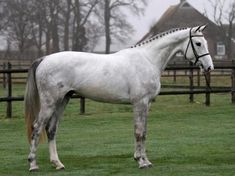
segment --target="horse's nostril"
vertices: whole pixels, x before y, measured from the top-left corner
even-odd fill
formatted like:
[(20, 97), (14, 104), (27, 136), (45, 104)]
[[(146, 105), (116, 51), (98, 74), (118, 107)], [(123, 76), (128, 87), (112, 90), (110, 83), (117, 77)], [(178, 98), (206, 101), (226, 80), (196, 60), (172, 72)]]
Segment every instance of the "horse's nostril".
[(211, 70), (211, 66), (209, 66), (207, 70), (209, 73)]

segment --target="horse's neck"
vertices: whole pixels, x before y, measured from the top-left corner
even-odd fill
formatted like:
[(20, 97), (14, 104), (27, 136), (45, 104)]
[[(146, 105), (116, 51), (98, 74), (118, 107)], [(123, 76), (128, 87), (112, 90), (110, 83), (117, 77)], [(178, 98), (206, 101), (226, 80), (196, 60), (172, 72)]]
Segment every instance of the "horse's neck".
[(161, 72), (165, 69), (169, 61), (174, 57), (176, 53), (183, 50), (183, 44), (186, 38), (188, 38), (188, 30), (182, 30), (184, 31), (180, 31), (170, 34), (169, 34), (157, 40), (155, 40), (152, 44), (145, 47), (146, 51), (147, 54), (149, 59), (157, 68)]

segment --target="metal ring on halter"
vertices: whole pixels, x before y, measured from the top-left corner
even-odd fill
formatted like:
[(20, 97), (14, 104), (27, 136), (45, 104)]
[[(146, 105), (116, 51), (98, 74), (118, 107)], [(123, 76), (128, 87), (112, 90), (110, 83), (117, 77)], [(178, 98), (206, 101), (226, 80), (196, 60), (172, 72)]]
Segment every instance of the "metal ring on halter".
[(194, 64), (195, 66), (199, 60), (199, 58), (203, 57), (207, 55), (211, 55), (210, 54), (209, 52), (201, 55), (199, 56), (196, 51), (195, 46), (194, 46), (192, 38), (195, 37), (205, 37), (202, 35), (192, 35), (192, 27), (189, 32), (189, 41), (187, 47), (185, 51), (184, 57), (186, 58), (184, 59), (187, 59), (187, 55), (186, 57), (188, 50), (190, 44), (191, 44), (193, 52), (195, 56), (196, 60)]

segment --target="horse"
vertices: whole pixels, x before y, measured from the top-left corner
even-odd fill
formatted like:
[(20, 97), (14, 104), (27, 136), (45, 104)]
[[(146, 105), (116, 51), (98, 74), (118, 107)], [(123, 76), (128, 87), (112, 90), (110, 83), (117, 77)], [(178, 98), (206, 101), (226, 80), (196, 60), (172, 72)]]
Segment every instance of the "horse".
[(147, 118), (151, 102), (160, 93), (160, 77), (170, 59), (174, 57), (176, 53), (182, 52), (187, 60), (193, 63), (201, 68), (202, 72), (208, 72), (214, 69), (213, 62), (208, 50), (207, 42), (202, 32), (206, 28), (206, 24), (191, 28), (176, 28), (159, 34), (149, 38), (138, 44), (129, 48), (124, 49), (112, 54), (95, 54), (82, 52), (66, 51), (52, 54), (36, 60), (32, 65), (29, 70), (25, 94), (25, 119), (28, 131), (28, 138), (30, 145), (30, 152), (28, 156), (28, 160), (30, 167), (29, 171), (35, 171), (39, 169), (36, 160), (36, 153), (41, 134), (46, 134), (48, 139), (50, 158), (51, 163), (59, 170), (65, 168), (58, 156), (56, 144), (56, 134), (60, 118), (72, 94), (75, 93), (90, 99), (101, 102), (127, 104), (133, 105), (135, 146), (134, 157), (140, 168), (147, 168), (153, 166), (147, 157), (145, 145), (147, 129)]

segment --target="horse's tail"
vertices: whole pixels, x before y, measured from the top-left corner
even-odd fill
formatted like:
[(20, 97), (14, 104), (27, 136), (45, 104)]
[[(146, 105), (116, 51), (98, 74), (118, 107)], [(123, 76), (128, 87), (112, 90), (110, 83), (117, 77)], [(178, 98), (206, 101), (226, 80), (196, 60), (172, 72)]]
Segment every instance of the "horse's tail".
[[(33, 126), (38, 117), (38, 116), (40, 109), (40, 102), (37, 85), (36, 81), (36, 77), (35, 73), (37, 68), (43, 59), (44, 58), (40, 58), (33, 62), (33, 63), (29, 70), (28, 75), (24, 100), (25, 100), (25, 120), (27, 131), (28, 137), (28, 141), (31, 142), (32, 138)], [(46, 138), (46, 134), (45, 130), (43, 130), (40, 137), (40, 142), (44, 142)]]

